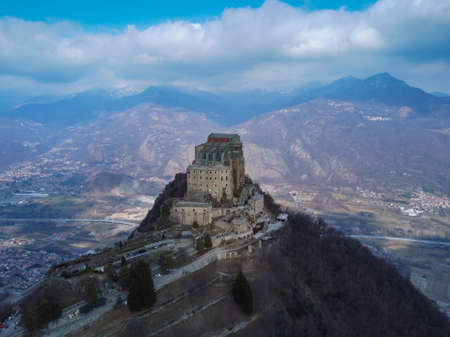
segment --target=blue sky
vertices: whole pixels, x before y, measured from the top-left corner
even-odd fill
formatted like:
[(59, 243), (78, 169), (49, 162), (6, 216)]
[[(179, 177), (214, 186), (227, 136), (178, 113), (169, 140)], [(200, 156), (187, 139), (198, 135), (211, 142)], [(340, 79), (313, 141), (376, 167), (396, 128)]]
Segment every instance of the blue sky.
[(212, 91), (257, 89), (286, 91), (314, 81), (326, 83), (345, 76), (367, 77), (380, 72), (386, 72), (428, 91), (450, 92), (450, 1), (434, 0), (322, 1), (241, 0), (227, 1), (112, 1), (88, 0), (70, 1), (0, 0), (0, 92), (18, 92), (32, 96), (46, 94), (67, 94), (95, 88), (130, 88), (143, 89), (150, 85), (175, 85)]
[[(177, 20), (181, 19), (190, 20), (204, 20), (216, 16), (220, 16), (225, 8), (251, 7), (256, 8), (261, 6), (265, 2), (261, 0), (201, 0), (192, 0), (188, 1), (178, 0), (155, 1), (131, 0), (124, 1), (90, 0), (67, 1), (59, 0), (1, 0), (0, 5), (0, 16), (8, 16), (17, 17), (27, 20), (70, 20), (91, 26), (111, 26), (116, 27), (129, 24), (144, 25), (157, 23), (167, 20)], [(315, 0), (285, 0), (284, 2), (293, 6), (312, 10), (329, 9), (338, 9), (344, 6), (350, 10), (360, 10), (366, 8), (376, 1), (340, 0), (329, 0), (325, 1)]]

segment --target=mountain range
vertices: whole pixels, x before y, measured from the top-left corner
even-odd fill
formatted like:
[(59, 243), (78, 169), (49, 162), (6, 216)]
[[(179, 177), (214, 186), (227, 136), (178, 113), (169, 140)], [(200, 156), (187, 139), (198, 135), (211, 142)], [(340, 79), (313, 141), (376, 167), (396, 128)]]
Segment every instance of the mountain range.
[(450, 174), (448, 164), (450, 156), (450, 101), (448, 97), (436, 97), (382, 72), (365, 79), (347, 77), (323, 86), (314, 84), (286, 93), (257, 91), (234, 93), (213, 93), (169, 87), (151, 87), (138, 94), (117, 95), (105, 90), (93, 90), (61, 99), (41, 99), (38, 103), (31, 101), (2, 113), (2, 144), (0, 169), (28, 160), (51, 171), (58, 158), (70, 164), (66, 171), (79, 166), (79, 170), (107, 170), (143, 178), (156, 177), (168, 180), (176, 173), (184, 170), (193, 157), (192, 147), (203, 140), (208, 133), (215, 131), (235, 131), (240, 133), (244, 142), (248, 171), (252, 178), (267, 184), (346, 186), (364, 185), (369, 186), (403, 186), (411, 184), (450, 194)]
[(449, 97), (439, 93), (435, 96), (417, 88), (412, 87), (386, 73), (381, 73), (365, 79), (359, 79), (352, 77), (343, 78), (323, 86), (316, 83), (304, 86), (287, 93), (271, 92), (256, 90), (252, 91), (212, 93), (198, 90), (190, 90), (182, 88), (169, 86), (152, 86), (140, 93), (123, 96), (123, 92), (118, 93), (113, 91), (97, 89), (87, 91), (61, 99), (33, 100), (9, 109), (4, 104), (3, 115), (8, 117), (25, 119), (43, 123), (60, 123), (68, 125), (78, 124), (95, 119), (100, 114), (122, 111), (143, 103), (151, 103), (160, 105), (183, 108), (193, 111), (203, 113), (209, 118), (221, 124), (229, 126), (244, 122), (260, 114), (305, 102), (320, 97), (345, 101), (372, 101), (397, 106), (405, 106), (410, 107), (415, 117), (444, 114), (448, 114), (450, 101)]
[(294, 186), (365, 186), (374, 189), (381, 187), (389, 189), (405, 187), (412, 183), (431, 190), (450, 192), (447, 187), (450, 176), (448, 161), (450, 157), (450, 138), (448, 133), (443, 132), (448, 125), (448, 119), (410, 119), (405, 117), (404, 107), (398, 108), (375, 102), (348, 102), (319, 98), (298, 105), (261, 115), (239, 126), (235, 130), (241, 134), (244, 141), (249, 173), (256, 180), (276, 185), (282, 182)]

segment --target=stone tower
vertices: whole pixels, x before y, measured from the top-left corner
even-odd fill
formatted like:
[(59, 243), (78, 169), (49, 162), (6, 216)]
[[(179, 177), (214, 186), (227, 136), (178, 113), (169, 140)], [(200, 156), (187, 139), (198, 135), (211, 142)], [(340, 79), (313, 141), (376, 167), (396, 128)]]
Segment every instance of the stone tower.
[[(210, 170), (212, 175), (214, 170), (226, 167), (227, 168), (231, 168), (230, 187), (232, 187), (229, 192), (240, 192), (245, 182), (245, 164), (242, 145), (239, 134), (225, 134), (211, 133), (206, 142), (195, 147), (195, 160), (187, 172), (199, 172), (199, 168)], [(216, 195), (220, 195), (222, 191), (217, 191)], [(219, 172), (227, 173), (223, 169)], [(207, 187), (211, 189), (211, 184)], [(190, 185), (188, 180), (188, 186)], [(198, 187), (199, 183), (196, 184)]]

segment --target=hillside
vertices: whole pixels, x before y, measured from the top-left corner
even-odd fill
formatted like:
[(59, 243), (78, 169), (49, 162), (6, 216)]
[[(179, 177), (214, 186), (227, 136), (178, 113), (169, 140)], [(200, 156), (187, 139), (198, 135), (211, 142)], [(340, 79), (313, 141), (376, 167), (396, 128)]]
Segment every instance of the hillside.
[[(191, 276), (186, 276), (185, 286), (200, 289), (216, 275), (234, 275), (240, 268), (248, 275), (254, 299), (255, 311), (251, 316), (244, 316), (228, 295), (213, 305), (205, 312), (192, 314), (178, 323), (170, 323), (169, 317), (176, 319), (179, 310), (188, 310), (224, 292), (231, 284), (225, 280), (212, 289), (193, 296), (188, 301), (177, 304), (177, 309), (170, 306), (151, 316), (141, 315), (133, 323), (133, 327), (145, 332), (143, 337), (154, 333), (160, 336), (175, 336), (181, 333), (185, 336), (216, 335), (234, 327), (237, 336), (298, 336), (299, 331), (308, 336), (375, 336), (448, 336), (450, 329), (447, 319), (430, 300), (423, 295), (389, 263), (375, 256), (359, 242), (346, 236), (330, 227), (324, 222), (300, 213), (290, 216), (287, 225), (275, 235), (275, 240), (265, 242), (262, 249), (250, 255), (217, 263)], [(156, 223), (160, 215), (159, 210), (164, 201), (183, 192), (183, 175), (177, 175), (160, 196), (138, 230), (147, 232), (151, 223)], [(277, 209), (278, 205), (267, 194), (265, 202), (266, 208)], [(127, 328), (115, 336), (126, 336)], [(173, 292), (172, 286), (161, 293)], [(95, 328), (101, 330), (101, 324)]]
[(322, 99), (317, 99), (299, 105), (271, 112), (255, 118), (232, 129), (240, 133), (245, 143), (245, 151), (250, 175), (258, 181), (273, 185), (287, 183), (293, 186), (307, 185), (326, 186), (365, 186), (371, 188), (375, 186), (383, 186), (390, 189), (413, 185), (449, 194), (449, 180), (448, 159), (450, 155), (450, 137), (445, 132), (449, 119), (411, 119), (405, 118), (409, 110), (379, 103), (361, 103)]
[(12, 120), (5, 118), (0, 118), (0, 145), (1, 143), (0, 154), (2, 159), (0, 162), (0, 170), (12, 164), (19, 162), (33, 160), (39, 155), (48, 151), (61, 140), (64, 135), (51, 127), (53, 126), (28, 121)]
[[(32, 164), (34, 169), (40, 169), (40, 177), (44, 172), (52, 177), (56, 171), (67, 175), (81, 173), (90, 176), (101, 170), (148, 179), (153, 177), (160, 178), (172, 177), (176, 172), (183, 170), (192, 159), (193, 154), (191, 150), (192, 146), (203, 137), (212, 129), (218, 129), (217, 124), (207, 119), (204, 115), (184, 109), (148, 104), (142, 104), (124, 111), (98, 117), (95, 121), (72, 127), (62, 128), (52, 125), (46, 128), (59, 130), (55, 134), (65, 136), (57, 139), (52, 138), (51, 146), (47, 146), (45, 150), (37, 153)], [(4, 153), (12, 158), (10, 163), (14, 161), (13, 153)], [(42, 145), (38, 138), (37, 145)], [(22, 127), (24, 135), (27, 130)], [(53, 134), (49, 130), (46, 134)]]
[(150, 231), (154, 229), (163, 224), (165, 218), (161, 216), (161, 209), (165, 203), (169, 201), (172, 198), (181, 198), (185, 195), (187, 188), (187, 178), (185, 173), (178, 173), (171, 182), (167, 184), (162, 192), (157, 197), (154, 204), (145, 217), (139, 226), (136, 230), (138, 232), (145, 232)]
[(271, 307), (258, 322), (258, 333), (267, 336), (296, 336), (300, 331), (309, 336), (447, 336), (450, 328), (447, 320), (425, 296), (421, 294), (389, 264), (373, 256), (370, 251), (355, 240), (346, 237), (320, 221), (315, 221), (306, 215), (298, 214), (291, 217), (288, 225), (280, 232), (279, 240), (261, 262), (267, 261), (269, 266), (266, 273), (254, 279), (255, 299), (262, 295), (264, 299), (259, 301), (261, 309), (268, 308), (264, 295), (271, 297), (276, 294)]

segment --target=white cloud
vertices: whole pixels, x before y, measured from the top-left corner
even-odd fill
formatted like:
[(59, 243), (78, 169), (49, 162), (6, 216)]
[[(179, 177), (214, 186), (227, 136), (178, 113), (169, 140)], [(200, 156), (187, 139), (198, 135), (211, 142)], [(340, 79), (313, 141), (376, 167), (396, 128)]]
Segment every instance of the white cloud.
[[(204, 88), (258, 88), (275, 89), (292, 87), (310, 80), (328, 80), (337, 76), (352, 74), (362, 76), (379, 71), (388, 71), (402, 78), (419, 77), (425, 86), (440, 86), (440, 90), (450, 90), (448, 67), (450, 56), (450, 2), (439, 0), (381, 0), (364, 11), (331, 10), (307, 11), (273, 0), (268, 0), (259, 9), (243, 8), (225, 10), (220, 18), (203, 22), (170, 21), (142, 29), (132, 26), (115, 33), (93, 33), (72, 22), (30, 22), (14, 18), (0, 18), (0, 76), (17, 80), (17, 86), (25, 82), (51, 90), (73, 90), (95, 86), (142, 85), (149, 83), (182, 83)], [(425, 73), (416, 74), (421, 69), (430, 69), (440, 65), (445, 73), (433, 72), (437, 77), (427, 80)], [(0, 81), (0, 90), (4, 89), (5, 81)]]

